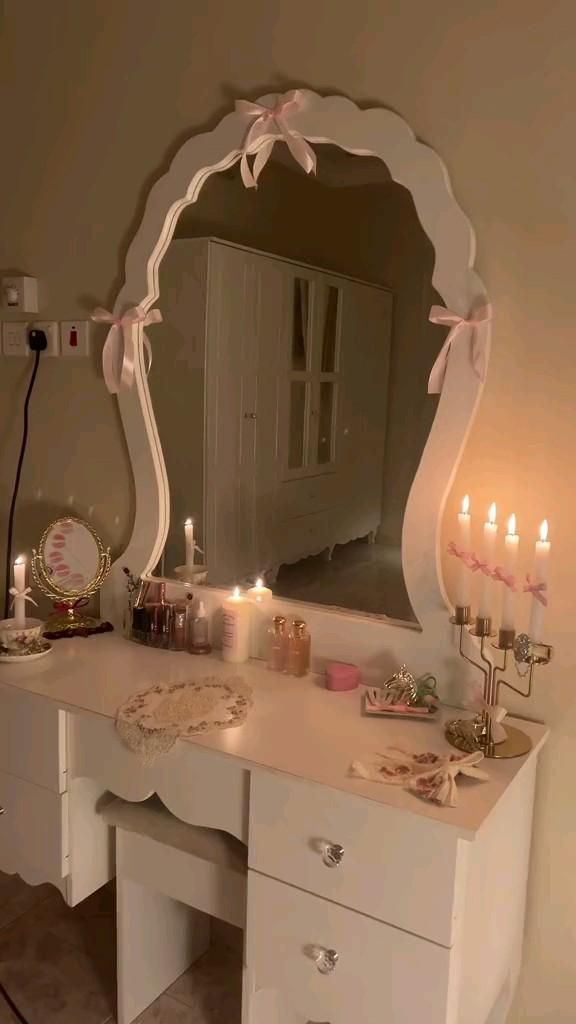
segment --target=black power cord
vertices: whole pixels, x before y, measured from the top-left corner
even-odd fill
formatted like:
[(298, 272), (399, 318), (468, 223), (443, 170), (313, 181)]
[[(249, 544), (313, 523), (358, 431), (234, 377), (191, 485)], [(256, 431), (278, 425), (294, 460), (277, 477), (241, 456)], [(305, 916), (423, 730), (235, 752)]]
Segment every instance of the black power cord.
[(11, 998), (1, 982), (0, 983), (0, 991), (4, 998), (7, 1004), (18, 1021), (22, 1024), (29, 1024)]
[(35, 356), (34, 363), (24, 403), (23, 414), (23, 432), (8, 519), (6, 549), (4, 618), (9, 618), (10, 603), (11, 553), (15, 512), (23, 464), (27, 446), (29, 429), (29, 405), (39, 366), (41, 352), (48, 347), (45, 333), (40, 330), (29, 330), (28, 335), (29, 345)]

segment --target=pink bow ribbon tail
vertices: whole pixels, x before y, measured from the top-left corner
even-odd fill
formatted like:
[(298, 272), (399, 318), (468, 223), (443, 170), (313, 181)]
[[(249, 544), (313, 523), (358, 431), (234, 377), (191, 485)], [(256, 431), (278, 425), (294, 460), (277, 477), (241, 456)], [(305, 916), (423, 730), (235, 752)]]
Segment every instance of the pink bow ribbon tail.
[[(243, 100), (236, 101), (236, 111), (254, 119), (247, 133), (242, 151), (240, 167), (243, 184), (248, 188), (257, 188), (258, 179), (272, 152), (276, 141), (284, 140), (294, 160), (309, 174), (316, 172), (316, 154), (305, 138), (287, 124), (286, 115), (302, 106), (303, 98), (301, 90), (292, 90), (279, 100), (273, 108), (266, 107), (260, 104)], [(248, 155), (255, 155), (254, 165), (251, 171), (248, 160)]]
[(530, 593), (533, 597), (536, 600), (545, 607), (548, 607), (547, 590), (547, 582), (533, 582), (529, 574), (526, 575), (526, 584), (523, 588), (523, 593)]
[(492, 320), (492, 311), (490, 303), (473, 311), (468, 318), (463, 317), (453, 311), (441, 306), (432, 306), (428, 319), (431, 323), (449, 326), (450, 330), (429, 374), (428, 389), (428, 394), (440, 394), (443, 388), (451, 349), (459, 334), (465, 327), (471, 330), (470, 360), (474, 372), (481, 382), (485, 380), (486, 372), (486, 337), (478, 328)]
[(474, 553), (470, 553), (468, 560), (468, 565), (472, 572), (480, 571), (484, 576), (491, 576), (491, 572), (488, 563), (484, 560), (477, 557)]
[[(143, 328), (151, 324), (162, 322), (162, 315), (159, 309), (153, 309), (147, 312), (139, 305), (128, 309), (125, 313), (118, 317), (101, 307), (96, 308), (90, 317), (96, 323), (108, 323), (110, 327), (104, 346), (102, 356), (103, 374), (108, 391), (112, 394), (118, 394), (122, 388), (131, 388), (134, 379), (136, 351), (135, 331), (140, 324)], [(146, 335), (142, 331), (142, 342), (148, 358), (147, 372), (149, 372), (152, 360), (152, 353), (150, 343)]]
[(496, 566), (492, 572), (491, 576), (494, 581), (503, 583), (507, 587), (514, 592), (516, 591), (516, 582), (515, 578), (512, 574), (508, 574), (501, 566)]

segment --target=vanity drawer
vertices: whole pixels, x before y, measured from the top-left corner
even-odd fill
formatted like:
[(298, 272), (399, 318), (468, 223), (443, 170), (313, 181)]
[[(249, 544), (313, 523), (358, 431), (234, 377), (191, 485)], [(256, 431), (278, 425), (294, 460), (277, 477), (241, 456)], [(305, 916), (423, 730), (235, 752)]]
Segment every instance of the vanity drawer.
[[(451, 828), (424, 817), (364, 799), (263, 771), (253, 771), (251, 785), (249, 867), (446, 946), (452, 946), (456, 920), (463, 904), (466, 847)], [(343, 851), (340, 863), (331, 867), (324, 861), (328, 844), (339, 845)]]
[(62, 881), (67, 872), (68, 836), (67, 794), (60, 795), (13, 776), (1, 773), (0, 781), (0, 870), (9, 874), (18, 873), (23, 879), (31, 884), (50, 882), (63, 889)]
[(65, 761), (66, 747), (66, 713), (50, 702), (38, 697), (8, 686), (0, 686), (0, 772), (5, 772), (55, 792), (63, 792), (66, 787)]
[[(385, 1024), (453, 1024), (451, 983), (453, 955), (449, 950), (254, 872), (249, 872), (246, 940), (247, 979), (254, 1004), (251, 1020), (266, 1021), (266, 999), (275, 998), (285, 1012), (282, 1020), (291, 1021), (290, 1010), (294, 1013), (294, 1024), (306, 1021), (328, 1021), (332, 1024)], [(322, 957), (329, 950), (338, 954), (334, 967), (334, 958)], [(328, 973), (321, 973), (319, 965), (328, 967)]]

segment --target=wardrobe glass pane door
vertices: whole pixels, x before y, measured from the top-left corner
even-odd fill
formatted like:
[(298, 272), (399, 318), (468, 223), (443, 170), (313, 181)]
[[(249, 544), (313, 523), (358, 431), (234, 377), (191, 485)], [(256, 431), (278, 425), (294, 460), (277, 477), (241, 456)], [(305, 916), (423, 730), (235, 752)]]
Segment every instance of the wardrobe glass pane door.
[(306, 431), (306, 395), (307, 385), (305, 381), (296, 380), (291, 382), (290, 389), (289, 428), (288, 461), (288, 469), (300, 469), (304, 464), (305, 441)]
[(292, 345), (291, 368), (293, 372), (302, 372), (307, 370), (310, 356), (309, 333), (310, 301), (310, 288), (309, 281), (304, 278), (294, 278), (293, 303), (292, 330)]
[(336, 362), (340, 289), (330, 285), (319, 290), (323, 300), (323, 319), (322, 342), (321, 373), (333, 373), (336, 369)]
[(320, 385), (318, 419), (318, 430), (317, 461), (319, 465), (324, 465), (333, 461), (334, 435), (334, 405), (335, 383), (331, 381), (322, 381)]

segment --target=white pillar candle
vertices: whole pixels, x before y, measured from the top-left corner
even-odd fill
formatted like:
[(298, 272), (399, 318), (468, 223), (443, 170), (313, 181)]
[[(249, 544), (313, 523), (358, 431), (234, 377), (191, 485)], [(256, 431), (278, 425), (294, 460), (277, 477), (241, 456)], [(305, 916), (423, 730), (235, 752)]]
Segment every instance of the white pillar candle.
[[(536, 542), (531, 583), (535, 585), (547, 583), (549, 557), (551, 544), (548, 540), (548, 523), (545, 519), (540, 526), (540, 539)], [(529, 628), (529, 635), (532, 640), (539, 642), (542, 636), (542, 631), (545, 612), (545, 607), (533, 594)]]
[(266, 648), (268, 635), (268, 628), (270, 624), (270, 603), (274, 597), (271, 589), (265, 586), (262, 578), (258, 578), (255, 585), (248, 589), (246, 596), (252, 604), (251, 635), (251, 658), (263, 659), (267, 657), (267, 652)]
[(192, 518), (186, 518), (184, 525), (185, 538), (186, 560), (186, 567), (191, 568), (194, 566), (195, 558), (194, 522)]
[(252, 603), (240, 593), (240, 588), (236, 587), (231, 595), (224, 600), (223, 607), (222, 656), (226, 662), (239, 663), (247, 661), (250, 655), (251, 625), (251, 619)]
[[(505, 542), (504, 572), (507, 577), (514, 577), (516, 573), (519, 547), (519, 536), (516, 532), (516, 517), (513, 513), (508, 520)], [(502, 611), (500, 629), (505, 630), (515, 630), (516, 614), (516, 593), (510, 587), (503, 583)]]
[(24, 556), (20, 556), (14, 561), (13, 572), (13, 587), (21, 596), (14, 596), (14, 616), (15, 622), (18, 627), (24, 627), (26, 618), (26, 600), (24, 593), (26, 586), (26, 560)]
[[(483, 530), (483, 543), (482, 558), (491, 570), (493, 566), (497, 535), (496, 506), (493, 502), (489, 509), (487, 522), (485, 522)], [(494, 583), (490, 576), (482, 573), (481, 578), (477, 617), (486, 619), (491, 617), (492, 601)]]
[[(461, 511), (458, 515), (458, 546), (463, 553), (470, 553), (471, 531), (471, 516), (469, 512), (470, 504), (469, 496), (465, 495), (462, 502)], [(470, 583), (471, 577), (470, 570), (462, 558), (459, 565), (456, 586), (456, 606), (466, 607), (470, 605)]]

